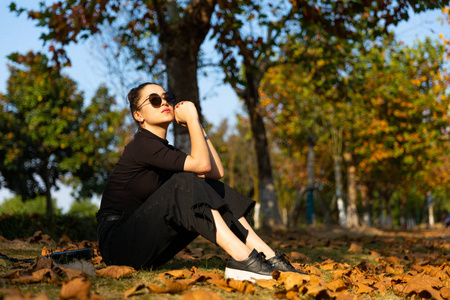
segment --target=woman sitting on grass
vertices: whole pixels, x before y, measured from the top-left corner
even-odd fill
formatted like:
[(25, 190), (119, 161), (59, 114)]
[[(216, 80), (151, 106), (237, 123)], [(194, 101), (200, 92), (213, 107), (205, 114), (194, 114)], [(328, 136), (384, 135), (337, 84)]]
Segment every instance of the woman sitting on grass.
[[(231, 256), (225, 270), (225, 277), (239, 280), (270, 279), (273, 270), (298, 272), (283, 255), (272, 250), (255, 232), (246, 220), (254, 206), (254, 202), (218, 180), (223, 177), (224, 170), (220, 158), (200, 123), (197, 111), (193, 103), (188, 101), (183, 101), (176, 104), (173, 94), (164, 90), (161, 86), (151, 83), (144, 83), (130, 91), (128, 97), (131, 113), (139, 128), (133, 139), (126, 147), (108, 180), (97, 215), (100, 252), (107, 265), (127, 265), (138, 269), (156, 267), (165, 263), (200, 235), (219, 246)], [(191, 153), (187, 154), (169, 145), (166, 139), (168, 126), (174, 121), (188, 128), (191, 144)]]

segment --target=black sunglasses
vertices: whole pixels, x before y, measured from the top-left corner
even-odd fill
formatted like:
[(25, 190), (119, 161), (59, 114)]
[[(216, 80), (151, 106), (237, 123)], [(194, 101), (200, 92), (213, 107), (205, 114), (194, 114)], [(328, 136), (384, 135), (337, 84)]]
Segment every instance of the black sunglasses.
[(139, 110), (145, 103), (148, 100), (154, 108), (158, 108), (161, 106), (162, 102), (162, 100), (163, 99), (168, 103), (172, 105), (175, 103), (175, 97), (173, 93), (171, 92), (167, 92), (162, 94), (162, 98), (161, 97), (161, 96), (155, 93), (150, 94), (138, 107), (137, 110)]

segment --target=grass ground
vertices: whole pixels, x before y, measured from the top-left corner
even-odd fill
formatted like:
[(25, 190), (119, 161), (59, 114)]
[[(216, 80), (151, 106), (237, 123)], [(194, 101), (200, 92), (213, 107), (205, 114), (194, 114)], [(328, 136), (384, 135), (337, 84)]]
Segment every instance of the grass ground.
[[(260, 232), (261, 236), (274, 248), (287, 255), (297, 268), (312, 274), (316, 273), (319, 286), (325, 289), (315, 294), (312, 290), (312, 278), (291, 288), (291, 294), (286, 289), (289, 283), (278, 281), (274, 288), (264, 288), (259, 285), (255, 285), (243, 292), (202, 281), (190, 285), (188, 290), (175, 293), (151, 293), (144, 289), (130, 296), (136, 299), (189, 299), (189, 291), (204, 290), (213, 292), (223, 299), (269, 299), (278, 298), (301, 299), (327, 298), (342, 299), (403, 299), (408, 296), (415, 295), (426, 298), (428, 294), (436, 298), (447, 299), (443, 289), (450, 283), (450, 230), (443, 229), (404, 231), (391, 231), (368, 228), (356, 230), (344, 230), (340, 228), (309, 228), (300, 230), (272, 233)], [(107, 278), (93, 275), (86, 278), (90, 285), (90, 298), (101, 297), (105, 299), (122, 299), (126, 291), (139, 285), (156, 285), (172, 292), (177, 290), (168, 288), (166, 279), (178, 279), (167, 273), (174, 270), (191, 270), (195, 266), (200, 274), (216, 273), (223, 276), (226, 255), (221, 249), (201, 238), (197, 238), (185, 251), (162, 267), (154, 270), (141, 270), (120, 278)], [(18, 293), (17, 299), (48, 297), (43, 299), (59, 299), (61, 294), (63, 278), (57, 284), (46, 278), (36, 283), (16, 283), (9, 279), (0, 278), (0, 298), (7, 299)], [(44, 245), (51, 248), (50, 242), (41, 243), (24, 240), (0, 240), (0, 254), (20, 259), (39, 256)], [(402, 285), (403, 289), (408, 288), (408, 282), (398, 283), (399, 278), (410, 276), (434, 276), (443, 282), (439, 287), (407, 294), (399, 290), (397, 283)], [(26, 270), (27, 266), (21, 266), (6, 260), (0, 260), (0, 276), (3, 277), (14, 269)], [(391, 282), (385, 292), (375, 289), (375, 282)], [(102, 263), (89, 266), (95, 271), (107, 267)], [(429, 271), (424, 270), (427, 265), (434, 268)], [(363, 286), (372, 289), (364, 292)], [(346, 284), (336, 288), (336, 283)], [(440, 275), (435, 275), (437, 270), (441, 270)]]

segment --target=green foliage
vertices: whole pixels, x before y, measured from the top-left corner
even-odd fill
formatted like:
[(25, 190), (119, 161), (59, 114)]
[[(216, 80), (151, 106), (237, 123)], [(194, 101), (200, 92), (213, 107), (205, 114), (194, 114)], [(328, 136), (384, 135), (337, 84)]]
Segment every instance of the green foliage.
[(97, 223), (95, 217), (77, 217), (69, 215), (54, 215), (53, 218), (48, 218), (43, 215), (37, 214), (16, 214), (12, 215), (4, 215), (0, 216), (0, 235), (10, 240), (18, 238), (29, 238), (37, 231), (41, 231), (45, 234), (49, 235), (57, 242), (65, 234), (71, 239), (75, 241), (89, 240), (94, 241), (98, 239), (97, 234)]
[[(23, 202), (20, 196), (16, 196), (5, 200), (0, 206), (0, 216), (6, 214), (10, 215), (10, 214), (14, 215), (19, 214), (27, 215), (34, 214), (45, 214), (46, 210), (46, 199), (42, 196)], [(60, 209), (56, 209), (55, 212), (56, 215), (60, 215), (61, 213)], [(56, 199), (53, 199), (53, 206), (56, 207)]]
[[(48, 234), (56, 241), (64, 234), (75, 240), (97, 240), (97, 223), (95, 217), (98, 207), (86, 200), (73, 203), (68, 214), (62, 214), (61, 209), (56, 209), (53, 217), (48, 219), (45, 215), (46, 211), (46, 200), (43, 196), (23, 202), (18, 195), (4, 201), (0, 206), (0, 235), (8, 239), (23, 238), (28, 238), (38, 231)], [(56, 208), (56, 200), (53, 198), (53, 204)]]
[(72, 204), (68, 212), (68, 215), (78, 217), (94, 217), (99, 208), (98, 207), (98, 206), (85, 199), (86, 200), (74, 201)]
[(119, 155), (118, 146), (123, 144), (124, 132), (121, 128), (124, 121), (125, 111), (116, 111), (114, 98), (108, 95), (106, 87), (100, 87), (90, 105), (85, 107), (82, 93), (77, 90), (75, 82), (61, 73), (60, 68), (51, 64), (44, 54), (30, 52), (24, 56), (14, 52), (9, 57), (13, 64), (9, 67), (11, 74), (8, 80), (7, 93), (0, 96), (0, 137), (2, 141), (0, 148), (0, 172), (3, 178), (1, 185), (21, 196), (24, 200), (34, 198), (39, 195), (45, 195), (47, 199), (47, 213), (53, 214), (50, 189), (57, 187), (57, 180), (71, 182), (78, 193), (78, 197), (88, 197), (102, 192), (107, 177)]

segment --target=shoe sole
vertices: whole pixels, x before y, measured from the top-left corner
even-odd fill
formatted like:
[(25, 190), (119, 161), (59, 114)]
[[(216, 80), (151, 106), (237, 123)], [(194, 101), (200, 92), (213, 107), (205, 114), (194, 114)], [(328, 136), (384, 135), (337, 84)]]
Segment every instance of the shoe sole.
[(270, 275), (265, 275), (252, 272), (248, 271), (241, 270), (229, 268), (226, 268), (225, 271), (225, 275), (224, 275), (226, 279), (230, 279), (242, 281), (246, 280), (251, 282), (255, 282), (256, 280), (263, 279), (270, 279), (274, 278)]

